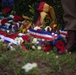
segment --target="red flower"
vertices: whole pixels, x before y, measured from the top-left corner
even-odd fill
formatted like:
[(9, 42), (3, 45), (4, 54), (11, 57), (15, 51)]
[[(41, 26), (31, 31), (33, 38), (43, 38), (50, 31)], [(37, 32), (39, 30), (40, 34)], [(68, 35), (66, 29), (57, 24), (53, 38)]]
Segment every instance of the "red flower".
[(2, 26), (3, 25), (9, 20), (7, 19), (2, 19), (1, 22)]
[(45, 42), (42, 43), (42, 48), (44, 51), (45, 52), (49, 51), (52, 47), (51, 46), (51, 45)]
[(30, 37), (26, 35), (25, 35), (21, 37), (23, 38), (23, 40), (27, 42), (30, 42)]
[(64, 52), (66, 49), (64, 42), (62, 40), (58, 40), (56, 44), (56, 47), (59, 51)]
[(17, 21), (21, 21), (22, 19), (23, 18), (17, 15), (15, 17), (14, 15), (14, 20)]
[(3, 11), (5, 13), (7, 13), (11, 11), (11, 9), (9, 8), (4, 8)]

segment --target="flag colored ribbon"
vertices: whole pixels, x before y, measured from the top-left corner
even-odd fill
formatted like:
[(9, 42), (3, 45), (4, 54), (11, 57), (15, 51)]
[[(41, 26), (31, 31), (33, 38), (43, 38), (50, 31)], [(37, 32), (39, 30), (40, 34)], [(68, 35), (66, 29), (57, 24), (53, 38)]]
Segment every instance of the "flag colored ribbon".
[(13, 39), (0, 34), (0, 39), (4, 39), (5, 42), (12, 43), (16, 45), (18, 45), (16, 41)]
[(26, 35), (22, 33), (16, 33), (9, 35), (9, 33), (2, 33), (4, 32), (0, 30), (0, 39), (1, 39), (5, 40), (3, 41), (9, 43), (14, 43), (12, 44), (18, 45), (17, 41), (14, 39), (18, 36), (22, 36), (21, 37)]
[[(16, 44), (14, 45), (19, 45), (15, 39), (9, 37), (2, 34), (1, 35), (1, 30), (0, 32), (0, 39), (3, 39), (4, 41), (4, 42), (9, 43)], [(28, 51), (23, 43), (21, 45), (22, 49), (26, 52), (28, 52)], [(25, 36), (25, 34), (20, 33), (17, 35), (24, 36)]]
[(68, 35), (67, 31), (65, 31), (61, 29), (58, 31), (60, 31), (60, 35), (63, 37), (67, 37)]
[(0, 29), (5, 31), (6, 29), (6, 31), (10, 29), (9, 28), (8, 26), (0, 26)]
[[(8, 26), (6, 23), (4, 26), (0, 25), (0, 29), (4, 31), (10, 30), (10, 28), (9, 27), (11, 24)], [(17, 29), (21, 27), (21, 24), (19, 23), (17, 23), (13, 25), (12, 26), (13, 29)]]
[(41, 31), (35, 30), (31, 28), (29, 30), (30, 35), (37, 38), (44, 39), (49, 41), (53, 41), (53, 37), (52, 37), (51, 33), (50, 33), (46, 31)]

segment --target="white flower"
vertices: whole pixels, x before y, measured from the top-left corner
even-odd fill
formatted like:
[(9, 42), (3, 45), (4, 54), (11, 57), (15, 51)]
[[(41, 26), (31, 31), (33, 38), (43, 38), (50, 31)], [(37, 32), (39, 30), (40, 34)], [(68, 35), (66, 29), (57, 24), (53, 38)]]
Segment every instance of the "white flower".
[(9, 15), (9, 17), (14, 18), (14, 16), (13, 15)]
[(40, 43), (39, 42), (38, 40), (36, 44)]
[(2, 39), (0, 39), (1, 42), (5, 42), (4, 41), (3, 37)]
[(41, 50), (41, 46), (36, 47), (39, 49), (37, 50)]
[(35, 49), (35, 46), (33, 44), (32, 49)]
[(21, 43), (23, 43), (23, 41), (22, 37), (16, 37), (15, 40), (19, 46)]
[(38, 44), (38, 39), (36, 38), (34, 38), (32, 42), (32, 43), (37, 44)]
[(47, 54), (48, 56), (49, 52), (47, 52)]
[(32, 63), (32, 67), (35, 68), (33, 67), (37, 67), (37, 63)]
[(58, 59), (59, 58), (56, 54), (56, 59)]
[(26, 73), (27, 72), (28, 72), (34, 68), (38, 66), (37, 65), (36, 63), (28, 63), (21, 68), (24, 69)]
[(31, 68), (33, 68), (31, 63), (28, 63), (22, 67), (23, 70), (24, 68), (25, 72), (29, 72), (29, 71), (33, 69)]

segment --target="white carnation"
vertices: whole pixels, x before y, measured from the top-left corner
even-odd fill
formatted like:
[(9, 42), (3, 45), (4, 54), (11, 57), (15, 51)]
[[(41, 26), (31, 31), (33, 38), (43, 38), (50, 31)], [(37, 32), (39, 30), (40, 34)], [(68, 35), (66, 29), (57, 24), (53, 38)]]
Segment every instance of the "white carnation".
[(38, 66), (37, 65), (36, 63), (28, 63), (21, 68), (24, 69), (26, 73), (27, 72), (28, 72), (34, 68)]
[(21, 43), (23, 43), (23, 41), (22, 37), (16, 37), (15, 40), (19, 46)]
[(28, 63), (22, 67), (23, 70), (24, 68), (25, 72), (29, 72), (29, 71), (33, 69), (31, 68), (33, 68), (31, 63)]
[(36, 38), (34, 38), (32, 42), (32, 43), (37, 44), (38, 43), (38, 39)]
[(35, 49), (35, 46), (33, 44), (32, 49)]
[(41, 50), (41, 46), (38, 46), (38, 50)]
[(33, 67), (37, 67), (37, 63), (32, 63), (32, 67), (35, 68)]

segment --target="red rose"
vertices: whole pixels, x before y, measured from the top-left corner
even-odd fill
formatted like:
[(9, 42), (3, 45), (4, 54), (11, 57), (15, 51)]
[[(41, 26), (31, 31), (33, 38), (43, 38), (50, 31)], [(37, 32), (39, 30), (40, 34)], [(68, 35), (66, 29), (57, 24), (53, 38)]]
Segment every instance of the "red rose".
[(9, 20), (7, 19), (2, 19), (1, 22), (2, 26), (3, 25)]
[(11, 9), (9, 8), (4, 8), (3, 11), (5, 13), (7, 13), (11, 11)]
[(51, 48), (51, 45), (45, 42), (42, 43), (42, 48), (44, 52), (46, 52), (50, 50), (51, 50), (52, 46)]
[(14, 15), (14, 20), (17, 21), (21, 21), (22, 19), (23, 18), (17, 15), (15, 17)]
[(56, 44), (56, 48), (61, 52), (65, 52), (66, 49), (65, 44), (62, 40), (58, 40)]

